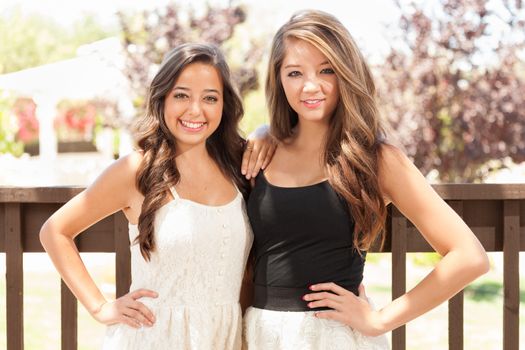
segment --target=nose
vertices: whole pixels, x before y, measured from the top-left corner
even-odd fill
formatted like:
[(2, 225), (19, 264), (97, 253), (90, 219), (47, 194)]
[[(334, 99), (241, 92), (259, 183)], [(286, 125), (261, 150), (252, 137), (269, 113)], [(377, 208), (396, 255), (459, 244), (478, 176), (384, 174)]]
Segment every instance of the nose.
[(303, 92), (315, 92), (319, 90), (320, 89), (320, 85), (317, 79), (313, 78), (309, 78), (311, 79), (306, 80), (303, 87)]
[(193, 100), (195, 101), (191, 101), (189, 106), (188, 107), (188, 115), (192, 117), (196, 117), (199, 116), (202, 110), (199, 100)]

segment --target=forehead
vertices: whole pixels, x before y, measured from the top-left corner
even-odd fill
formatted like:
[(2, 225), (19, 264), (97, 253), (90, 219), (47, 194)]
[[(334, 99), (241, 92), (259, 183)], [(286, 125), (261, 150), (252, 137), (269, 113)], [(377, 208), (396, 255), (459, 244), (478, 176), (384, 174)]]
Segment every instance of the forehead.
[(199, 88), (206, 89), (211, 89), (222, 90), (222, 80), (218, 69), (211, 64), (199, 62), (195, 62), (188, 65), (182, 70), (175, 82), (175, 86), (183, 85), (185, 87), (199, 89)]
[(283, 65), (290, 64), (306, 64), (311, 63), (316, 65), (324, 62), (328, 61), (326, 56), (317, 48), (315, 46), (304, 40), (293, 38), (287, 38), (285, 41), (285, 54), (283, 62)]

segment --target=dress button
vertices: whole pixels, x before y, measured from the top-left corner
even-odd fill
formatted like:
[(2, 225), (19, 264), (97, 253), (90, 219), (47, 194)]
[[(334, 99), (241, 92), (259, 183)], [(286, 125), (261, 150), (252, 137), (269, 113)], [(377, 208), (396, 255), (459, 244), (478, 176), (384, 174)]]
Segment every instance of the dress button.
[(223, 258), (223, 260), (226, 256), (227, 255), (223, 253), (222, 255), (221, 253), (221, 258)]
[(223, 244), (229, 243), (228, 242), (228, 238), (224, 238), (223, 240)]
[(225, 224), (222, 225), (223, 228), (227, 228), (227, 225)]
[(222, 270), (220, 271), (219, 272), (219, 276), (223, 276), (224, 275), (224, 271)]
[(218, 214), (219, 213), (222, 213), (222, 209), (218, 208), (220, 209), (217, 209)]

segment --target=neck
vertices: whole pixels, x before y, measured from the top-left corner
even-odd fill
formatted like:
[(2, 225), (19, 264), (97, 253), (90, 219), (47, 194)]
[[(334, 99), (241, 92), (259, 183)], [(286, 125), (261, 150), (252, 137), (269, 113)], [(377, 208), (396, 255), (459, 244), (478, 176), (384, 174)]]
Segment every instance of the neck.
[(211, 159), (206, 147), (205, 143), (190, 146), (182, 145), (177, 145), (176, 159), (177, 165), (180, 169), (181, 166), (186, 167), (190, 165), (207, 164)]
[(300, 120), (295, 129), (295, 135), (293, 143), (298, 147), (303, 150), (311, 152), (319, 153), (323, 153), (324, 151), (326, 139), (325, 139), (328, 132), (328, 124), (320, 122), (312, 122), (308, 121)]

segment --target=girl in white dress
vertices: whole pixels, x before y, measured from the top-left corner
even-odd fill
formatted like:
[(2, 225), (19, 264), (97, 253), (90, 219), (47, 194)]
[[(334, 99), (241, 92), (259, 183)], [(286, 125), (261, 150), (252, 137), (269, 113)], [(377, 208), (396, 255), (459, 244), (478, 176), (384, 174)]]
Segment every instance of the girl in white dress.
[[(240, 99), (232, 86), (228, 67), (221, 52), (212, 45), (186, 44), (176, 48), (167, 55), (150, 86), (146, 116), (140, 122), (139, 150), (115, 162), (87, 189), (72, 199), (47, 220), (40, 232), (41, 241), (63, 279), (74, 294), (96, 320), (109, 325), (104, 342), (104, 349), (202, 349), (239, 349), (241, 345), (241, 313), (239, 298), (242, 276), (252, 240), (252, 234), (246, 214), (244, 197), (248, 186), (240, 171), (244, 141), (238, 133), (238, 125), (243, 113)], [(131, 245), (132, 283), (129, 293), (113, 301), (106, 300), (86, 270), (73, 241), (74, 237), (91, 225), (121, 209), (129, 221), (129, 232)], [(257, 173), (251, 167), (248, 174)], [(251, 151), (253, 157), (260, 155)]]
[[(248, 203), (248, 212), (254, 234), (254, 296), (252, 305), (245, 314), (245, 344), (247, 350), (346, 350), (367, 349), (382, 350), (389, 347), (384, 334), (419, 316), (448, 299), (489, 268), (487, 256), (478, 240), (461, 219), (432, 189), (421, 174), (400, 150), (384, 142), (372, 77), (365, 61), (346, 28), (333, 16), (320, 11), (304, 11), (294, 16), (280, 28), (274, 38), (269, 61), (266, 91), (270, 113), (272, 134), (281, 141), (271, 162), (257, 178)], [(411, 290), (378, 311), (370, 307), (361, 284), (366, 252), (385, 225), (386, 207), (391, 202), (409, 219), (443, 258), (426, 278)]]

